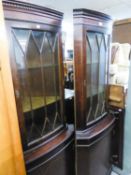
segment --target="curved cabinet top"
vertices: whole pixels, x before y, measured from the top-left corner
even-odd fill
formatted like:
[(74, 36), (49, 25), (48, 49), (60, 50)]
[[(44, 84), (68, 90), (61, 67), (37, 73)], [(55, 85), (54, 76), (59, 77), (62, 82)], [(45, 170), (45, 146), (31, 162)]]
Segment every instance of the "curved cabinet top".
[[(73, 12), (74, 25), (88, 25), (96, 27), (96, 26), (102, 28), (112, 28), (112, 18), (110, 16), (100, 12), (87, 9), (83, 9), (84, 8), (80, 9), (74, 9)], [(110, 29), (110, 31), (109, 34), (111, 31)]]
[(98, 18), (104, 20), (112, 20), (112, 18), (110, 16), (100, 12), (92, 10), (86, 9), (82, 9), (84, 8), (80, 9), (74, 9), (73, 12), (73, 16), (76, 17), (81, 17), (81, 16), (89, 18), (89, 17)]
[(3, 6), (6, 20), (7, 19), (16, 20), (22, 20), (27, 21), (38, 22), (38, 21), (42, 23), (50, 24), (54, 25), (59, 26), (61, 25), (61, 21), (63, 18), (63, 13), (60, 12), (55, 10), (44, 7), (43, 7), (36, 5), (24, 2), (8, 0), (9, 1), (5, 0), (3, 2)]

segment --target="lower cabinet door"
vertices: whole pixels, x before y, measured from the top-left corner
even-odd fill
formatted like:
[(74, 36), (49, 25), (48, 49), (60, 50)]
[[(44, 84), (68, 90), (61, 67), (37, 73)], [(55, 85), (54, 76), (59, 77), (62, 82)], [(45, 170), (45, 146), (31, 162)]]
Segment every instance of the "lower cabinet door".
[[(37, 151), (32, 152), (32, 155), (29, 154), (25, 156), (26, 162), (27, 175), (75, 175), (75, 155), (74, 136), (74, 131), (71, 131), (69, 128), (68, 130), (61, 134), (58, 138), (54, 138), (61, 142), (53, 147), (54, 140), (47, 144), (50, 144), (50, 148), (52, 145), (52, 148), (45, 153), (40, 154), (40, 149), (45, 151), (46, 149), (46, 144), (45, 147), (43, 146)], [(61, 137), (64, 139), (60, 141)], [(38, 155), (39, 153), (39, 157)]]
[(77, 175), (110, 175), (112, 167), (112, 161), (111, 163), (112, 153), (112, 133), (114, 126), (115, 119), (112, 117), (107, 117), (101, 121), (94, 126), (91, 126), (93, 127), (87, 129), (87, 131), (82, 133), (78, 135), (77, 140), (76, 151), (77, 149)]

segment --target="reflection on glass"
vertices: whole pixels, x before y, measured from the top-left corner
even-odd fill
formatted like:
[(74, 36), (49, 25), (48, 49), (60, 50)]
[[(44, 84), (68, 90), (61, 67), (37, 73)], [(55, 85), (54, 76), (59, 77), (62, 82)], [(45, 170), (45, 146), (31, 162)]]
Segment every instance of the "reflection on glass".
[(107, 35), (100, 33), (91, 32), (87, 32), (87, 43), (86, 47), (87, 53), (86, 69), (87, 77), (87, 122), (89, 122), (96, 119), (96, 118), (101, 116), (105, 111), (105, 88), (106, 76), (106, 70), (107, 50)]
[(106, 70), (106, 46), (104, 40), (104, 38), (103, 38), (101, 43), (100, 50), (100, 59), (99, 66), (100, 64), (99, 74), (99, 78), (100, 76), (99, 81), (99, 106), (100, 104), (99, 111), (99, 115), (101, 115), (104, 111), (105, 113), (105, 86)]
[(17, 68), (19, 81), (21, 102), (24, 116), (25, 126), (26, 131), (27, 135), (27, 142), (29, 143), (36, 140), (41, 138), (52, 131), (57, 128), (62, 124), (61, 111), (61, 106), (60, 99), (61, 101), (60, 92), (59, 82), (58, 49), (58, 44), (57, 34), (49, 32), (34, 30), (18, 29), (14, 29), (12, 33), (13, 33), (14, 52)]
[(28, 38), (29, 36), (30, 30), (25, 30), (22, 29), (18, 30), (13, 30), (13, 31), (15, 34), (16, 37), (17, 35), (16, 40), (18, 40), (18, 42), (24, 52), (26, 51), (26, 47), (28, 43), (26, 42), (28, 42)]
[(44, 38), (44, 32), (42, 31), (32, 31), (32, 35), (36, 44), (37, 47), (40, 52), (41, 52), (43, 40)]

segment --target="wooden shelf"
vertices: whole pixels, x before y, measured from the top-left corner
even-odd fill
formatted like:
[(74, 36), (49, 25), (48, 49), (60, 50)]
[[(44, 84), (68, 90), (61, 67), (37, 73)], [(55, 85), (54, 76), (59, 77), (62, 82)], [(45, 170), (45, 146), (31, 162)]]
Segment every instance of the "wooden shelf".
[[(43, 97), (37, 96), (35, 97), (31, 97), (32, 106), (33, 110), (35, 110), (45, 106), (46, 105), (52, 104), (52, 103), (56, 102), (56, 97), (54, 96), (47, 96), (46, 99), (46, 103), (45, 105), (44, 98)], [(25, 97), (23, 100), (23, 110), (24, 112), (28, 112), (31, 111), (31, 106), (29, 97)], [(61, 99), (59, 98), (61, 97), (57, 97), (57, 100)]]
[(57, 64), (46, 64), (48, 65), (38, 66), (34, 66), (36, 67), (30, 66), (26, 68), (20, 68), (19, 66), (18, 70), (32, 69), (38, 69), (52, 67), (57, 67), (59, 65)]

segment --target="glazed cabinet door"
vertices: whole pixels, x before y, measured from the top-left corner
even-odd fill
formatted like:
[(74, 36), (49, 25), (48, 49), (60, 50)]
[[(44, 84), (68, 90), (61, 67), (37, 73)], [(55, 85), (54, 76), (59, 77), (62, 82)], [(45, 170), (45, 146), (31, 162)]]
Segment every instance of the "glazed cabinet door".
[(102, 33), (91, 31), (87, 31), (86, 34), (86, 81), (86, 120), (87, 124), (94, 121), (98, 118), (102, 117), (105, 114), (106, 110), (106, 92), (108, 72), (108, 59), (109, 45), (110, 35)]
[(59, 50), (59, 42), (58, 44), (59, 36), (59, 32), (41, 30), (17, 28), (13, 27), (11, 30), (13, 59), (13, 62), (15, 65), (16, 70), (15, 70), (17, 81), (13, 83), (17, 86), (15, 92), (19, 112), (21, 116), (22, 128), (24, 134), (24, 138), (27, 148), (43, 139), (44, 139), (57, 130), (59, 130), (63, 125), (63, 120), (62, 93), (60, 73), (60, 69)]

